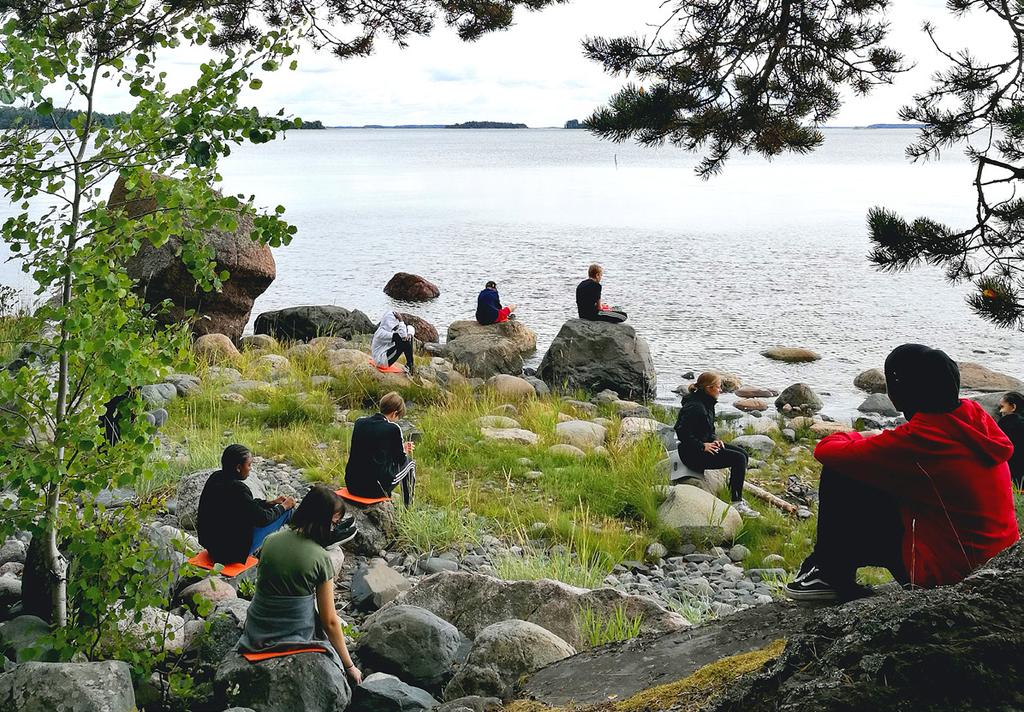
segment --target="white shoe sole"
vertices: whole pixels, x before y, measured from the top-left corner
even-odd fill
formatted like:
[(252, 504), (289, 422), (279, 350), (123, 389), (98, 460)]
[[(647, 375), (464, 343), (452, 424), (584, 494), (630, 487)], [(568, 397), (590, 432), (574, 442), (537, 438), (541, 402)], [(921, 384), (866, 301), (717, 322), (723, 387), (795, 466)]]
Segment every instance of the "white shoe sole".
[(794, 591), (787, 587), (783, 589), (786, 596), (792, 600), (799, 602), (808, 602), (839, 601), (839, 592), (833, 589), (822, 590)]

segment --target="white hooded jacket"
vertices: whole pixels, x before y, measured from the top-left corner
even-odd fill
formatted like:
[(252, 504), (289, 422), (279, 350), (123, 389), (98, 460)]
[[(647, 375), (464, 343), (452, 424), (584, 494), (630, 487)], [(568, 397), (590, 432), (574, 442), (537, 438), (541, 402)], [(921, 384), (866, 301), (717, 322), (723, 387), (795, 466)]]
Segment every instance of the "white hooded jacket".
[(393, 337), (396, 332), (404, 340), (411, 340), (414, 335), (414, 328), (409, 326), (399, 319), (395, 312), (389, 310), (382, 317), (379, 325), (371, 340), (371, 354), (375, 363), (382, 366), (388, 365), (388, 351), (394, 344)]

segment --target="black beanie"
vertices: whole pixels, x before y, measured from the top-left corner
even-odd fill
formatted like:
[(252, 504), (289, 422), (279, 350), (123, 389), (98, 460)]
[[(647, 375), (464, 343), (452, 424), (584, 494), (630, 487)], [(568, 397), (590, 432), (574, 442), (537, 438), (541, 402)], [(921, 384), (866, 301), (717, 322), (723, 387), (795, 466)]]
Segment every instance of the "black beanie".
[(958, 365), (943, 351), (918, 344), (904, 344), (893, 350), (885, 360), (885, 374), (888, 394), (894, 405), (909, 419), (914, 413), (943, 413), (955, 410), (959, 405), (960, 375)]

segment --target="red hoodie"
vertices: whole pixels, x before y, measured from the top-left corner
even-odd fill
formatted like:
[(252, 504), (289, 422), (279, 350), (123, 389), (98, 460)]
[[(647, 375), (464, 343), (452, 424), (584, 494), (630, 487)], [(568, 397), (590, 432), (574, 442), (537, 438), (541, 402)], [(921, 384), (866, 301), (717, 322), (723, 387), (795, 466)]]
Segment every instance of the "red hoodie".
[(1019, 539), (1008, 465), (1014, 447), (992, 418), (975, 401), (961, 400), (960, 406), (950, 413), (916, 413), (907, 424), (866, 439), (859, 433), (838, 433), (822, 439), (815, 450), (815, 458), (828, 468), (895, 496), (900, 504), (904, 529), (902, 546), (903, 560), (914, 586), (933, 586), (955, 583)]

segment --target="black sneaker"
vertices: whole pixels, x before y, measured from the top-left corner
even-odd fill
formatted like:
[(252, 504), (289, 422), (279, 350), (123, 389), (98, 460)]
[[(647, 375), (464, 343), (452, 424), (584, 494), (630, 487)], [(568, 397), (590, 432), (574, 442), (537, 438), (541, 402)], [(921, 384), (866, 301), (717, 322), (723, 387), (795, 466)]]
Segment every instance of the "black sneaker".
[(800, 572), (794, 580), (785, 587), (784, 591), (786, 596), (792, 600), (801, 602), (832, 601), (840, 600), (840, 591), (822, 577), (820, 568), (811, 565), (807, 570)]
[(358, 533), (357, 527), (351, 522), (345, 524), (343, 519), (332, 531), (332, 539), (331, 544), (344, 544), (355, 538)]

